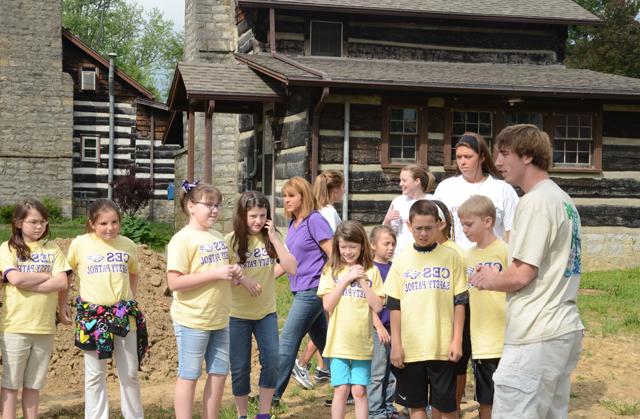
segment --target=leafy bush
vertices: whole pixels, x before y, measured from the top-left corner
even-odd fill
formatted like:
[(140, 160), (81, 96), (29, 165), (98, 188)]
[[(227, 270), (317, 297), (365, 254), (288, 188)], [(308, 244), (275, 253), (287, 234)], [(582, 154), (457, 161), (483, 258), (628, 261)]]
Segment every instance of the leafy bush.
[(113, 183), (113, 196), (114, 200), (118, 205), (124, 214), (131, 217), (135, 216), (141, 209), (145, 207), (152, 197), (151, 182), (147, 179), (136, 178), (137, 165), (130, 165), (127, 169), (125, 175), (118, 177)]
[(62, 209), (57, 199), (50, 197), (44, 197), (41, 202), (47, 210), (49, 214), (49, 221), (52, 223), (58, 223), (64, 220), (62, 213)]
[(5, 224), (11, 224), (13, 212), (14, 212), (15, 206), (14, 204), (9, 204), (11, 205), (6, 205), (0, 206), (0, 223)]
[(137, 243), (146, 244), (154, 248), (162, 247), (168, 242), (170, 238), (168, 234), (165, 234), (154, 232), (149, 221), (145, 219), (138, 217), (127, 215), (122, 220), (120, 233)]

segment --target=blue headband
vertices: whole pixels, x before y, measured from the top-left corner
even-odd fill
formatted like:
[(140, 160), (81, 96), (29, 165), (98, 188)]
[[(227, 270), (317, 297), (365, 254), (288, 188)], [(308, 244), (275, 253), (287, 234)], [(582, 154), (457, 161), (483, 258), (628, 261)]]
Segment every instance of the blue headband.
[(467, 135), (463, 135), (463, 136), (459, 138), (456, 144), (456, 148), (457, 147), (461, 145), (468, 146), (473, 149), (476, 153), (480, 154), (479, 147), (480, 149), (479, 144), (477, 139), (475, 136)]

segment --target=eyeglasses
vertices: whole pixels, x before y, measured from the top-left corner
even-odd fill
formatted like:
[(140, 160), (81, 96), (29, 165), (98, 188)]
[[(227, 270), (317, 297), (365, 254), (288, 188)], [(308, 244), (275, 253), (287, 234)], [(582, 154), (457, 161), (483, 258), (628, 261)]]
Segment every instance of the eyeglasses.
[(217, 203), (211, 203), (199, 201), (198, 200), (197, 204), (201, 204), (207, 207), (210, 211), (214, 209), (219, 209), (219, 204)]
[(44, 220), (40, 221), (36, 221), (32, 220), (31, 221), (27, 221), (23, 222), (25, 223), (31, 226), (31, 227), (40, 226), (44, 227), (48, 225), (48, 221)]

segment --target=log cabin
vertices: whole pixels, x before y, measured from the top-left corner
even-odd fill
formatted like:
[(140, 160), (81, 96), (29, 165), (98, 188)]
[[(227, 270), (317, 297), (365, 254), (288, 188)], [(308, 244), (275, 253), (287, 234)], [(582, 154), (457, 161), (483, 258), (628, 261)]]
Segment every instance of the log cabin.
[(477, 131), (490, 142), (503, 127), (517, 123), (532, 123), (549, 133), (553, 146), (552, 178), (575, 199), (583, 223), (585, 266), (590, 269), (638, 266), (635, 254), (640, 248), (640, 80), (581, 69), (567, 68), (564, 63), (568, 29), (577, 25), (601, 25), (600, 19), (570, 0), (542, 0), (537, 2), (480, 0), (353, 0), (345, 3), (333, 0), (186, 0), (185, 60), (177, 65), (167, 106), (175, 114), (163, 142), (181, 145), (176, 162), (176, 178), (199, 178), (222, 187), (226, 200), (220, 228), (228, 231), (233, 198), (244, 189), (259, 189), (271, 198), (283, 225), (280, 189), (285, 180), (298, 174), (312, 180), (319, 171), (329, 168), (343, 170), (348, 180), (341, 215), (371, 225), (381, 222), (392, 198), (399, 194), (399, 168), (412, 162), (427, 166), (440, 180), (455, 173), (454, 144), (463, 131)]

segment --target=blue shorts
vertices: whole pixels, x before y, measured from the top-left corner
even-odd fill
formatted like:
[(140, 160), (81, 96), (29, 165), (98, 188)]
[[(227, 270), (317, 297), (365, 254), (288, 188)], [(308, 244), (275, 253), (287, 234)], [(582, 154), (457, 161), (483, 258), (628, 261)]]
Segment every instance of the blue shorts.
[(352, 360), (341, 358), (331, 358), (330, 362), (331, 380), (331, 385), (335, 387), (346, 384), (366, 386), (370, 384), (371, 368), (371, 360)]
[(229, 328), (210, 331), (206, 330), (193, 329), (174, 322), (174, 329), (176, 337), (178, 353), (178, 377), (187, 380), (197, 380), (201, 374), (202, 361), (204, 359), (206, 366), (207, 374), (227, 375), (229, 371)]

